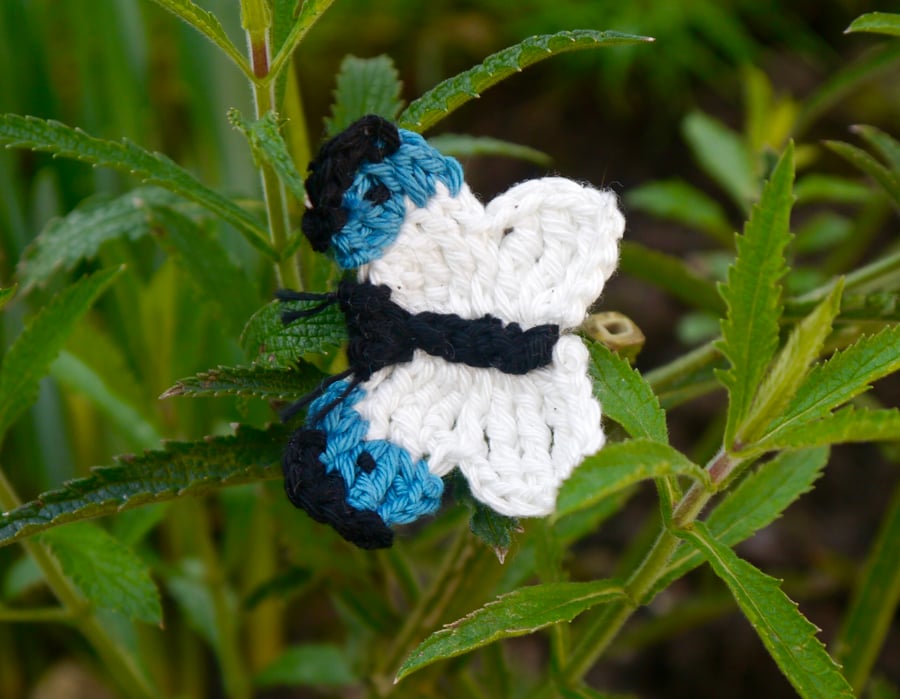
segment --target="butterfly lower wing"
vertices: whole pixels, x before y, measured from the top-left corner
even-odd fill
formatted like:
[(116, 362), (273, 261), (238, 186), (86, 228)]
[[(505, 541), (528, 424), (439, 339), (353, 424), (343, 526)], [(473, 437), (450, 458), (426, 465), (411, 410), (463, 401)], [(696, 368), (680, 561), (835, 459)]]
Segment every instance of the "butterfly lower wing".
[(602, 447), (603, 435), (600, 429), (600, 409), (591, 392), (591, 384), (586, 374), (587, 352), (581, 341), (569, 335), (558, 340), (551, 364), (523, 375), (508, 375), (494, 369), (479, 369), (452, 363), (418, 352), (412, 362), (384, 369), (362, 386), (366, 394), (355, 407), (369, 426), (368, 437), (400, 446), (415, 460), (425, 460), (430, 473), (440, 477), (458, 466), (469, 482), (474, 496), (500, 513), (510, 516), (542, 516), (554, 511), (557, 488), (584, 457)]

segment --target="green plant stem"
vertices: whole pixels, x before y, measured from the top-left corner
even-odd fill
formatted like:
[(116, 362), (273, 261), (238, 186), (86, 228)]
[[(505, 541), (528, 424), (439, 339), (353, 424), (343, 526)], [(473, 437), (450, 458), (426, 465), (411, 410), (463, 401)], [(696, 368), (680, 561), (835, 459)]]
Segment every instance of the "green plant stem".
[[(63, 573), (49, 549), (41, 543), (31, 540), (24, 540), (21, 544), (40, 569), (47, 585), (60, 602), (71, 623), (83, 634), (102, 660), (103, 665), (126, 696), (150, 699), (156, 695), (148, 679), (132, 656), (108, 633), (106, 628), (91, 611), (90, 605), (80, 594), (73, 584)], [(0, 510), (9, 511), (22, 503), (0, 468)]]
[(670, 558), (681, 543), (673, 531), (687, 526), (697, 518), (721, 484), (728, 480), (742, 462), (721, 450), (708, 464), (706, 469), (712, 483), (710, 488), (698, 481), (683, 496), (673, 511), (671, 524), (663, 527), (648, 552), (628, 578), (623, 587), (627, 596), (627, 601), (611, 604), (589, 624), (574, 647), (562, 675), (567, 682), (574, 685), (591, 669), (637, 608), (648, 602), (646, 596), (665, 571)]
[(393, 674), (410, 651), (417, 638), (423, 633), (423, 629), (430, 629), (436, 624), (452, 599), (464, 578), (466, 565), (474, 553), (473, 538), (467, 529), (463, 529), (457, 536), (440, 569), (432, 581), (425, 595), (421, 598), (396, 635), (393, 643), (386, 653), (379, 658), (373, 673), (377, 691), (383, 696), (393, 688)]
[(238, 639), (237, 611), (233, 604), (229, 604), (228, 593), (224, 572), (210, 534), (208, 518), (199, 501), (191, 502), (192, 519), (194, 519), (198, 547), (203, 561), (205, 580), (209, 589), (215, 613), (215, 623), (217, 628), (219, 661), (227, 693), (231, 699), (249, 699), (252, 695), (251, 685)]
[(63, 607), (32, 608), (20, 609), (13, 609), (0, 605), (0, 623), (14, 623), (18, 622), (27, 623), (58, 622), (67, 622), (72, 620), (74, 616), (70, 610)]
[[(284, 186), (271, 166), (261, 162), (260, 167), (264, 198), (269, 226), (270, 240), (273, 248), (279, 257), (276, 266), (277, 282), (279, 286), (294, 289), (300, 289), (300, 280), (298, 268), (291, 258), (285, 259), (283, 255), (288, 243), (290, 229), (286, 195)], [(246, 29), (254, 78), (251, 83), (255, 107), (255, 115), (258, 120), (276, 108), (275, 89), (275, 82), (267, 79), (270, 75), (270, 33), (268, 27), (248, 26)], [(243, 0), (247, 16), (260, 17), (267, 16), (266, 0)]]

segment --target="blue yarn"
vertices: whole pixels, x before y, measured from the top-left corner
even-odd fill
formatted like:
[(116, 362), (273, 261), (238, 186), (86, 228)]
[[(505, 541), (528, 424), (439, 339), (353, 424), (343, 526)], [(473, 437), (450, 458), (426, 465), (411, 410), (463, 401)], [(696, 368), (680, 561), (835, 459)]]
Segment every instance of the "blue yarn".
[[(377, 512), (387, 526), (409, 523), (424, 515), (433, 514), (440, 506), (443, 490), (443, 480), (429, 472), (426, 461), (422, 459), (414, 462), (408, 451), (386, 440), (364, 440), (370, 424), (352, 407), (366, 395), (362, 388), (357, 387), (323, 416), (310, 422), (307, 427), (324, 431), (328, 442), (325, 451), (320, 457), (328, 473), (337, 471), (346, 484), (348, 504), (359, 510), (371, 510)], [(350, 384), (346, 380), (334, 383), (310, 405), (308, 414), (313, 416), (344, 395)], [(357, 467), (357, 459), (364, 450), (373, 457), (376, 467), (370, 474)]]
[[(361, 166), (353, 183), (344, 194), (343, 205), (348, 213), (347, 223), (332, 239), (336, 260), (342, 268), (351, 269), (379, 258), (387, 247), (395, 241), (406, 214), (405, 196), (419, 207), (424, 207), (436, 191), (436, 184), (441, 181), (453, 196), (457, 195), (463, 183), (462, 168), (455, 159), (442, 155), (425, 141), (422, 135), (399, 128), (400, 147), (392, 154), (379, 163), (366, 163)], [(391, 192), (391, 196), (381, 204), (366, 200), (365, 194), (376, 184), (383, 184)]]

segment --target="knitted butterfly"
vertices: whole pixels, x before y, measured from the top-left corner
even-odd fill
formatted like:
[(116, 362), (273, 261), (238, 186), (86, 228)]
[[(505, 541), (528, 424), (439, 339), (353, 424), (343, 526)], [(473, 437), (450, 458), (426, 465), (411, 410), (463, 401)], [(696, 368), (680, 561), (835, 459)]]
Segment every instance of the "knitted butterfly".
[(439, 509), (445, 475), (459, 467), (476, 498), (505, 516), (542, 516), (554, 511), (557, 489), (581, 460), (603, 446), (599, 407), (587, 375), (588, 351), (579, 337), (568, 332), (578, 325), (614, 270), (624, 221), (613, 194), (557, 177), (523, 182), (483, 207), (466, 185), (458, 161), (440, 154), (420, 136), (370, 114), (324, 144), (311, 166), (306, 186), (310, 205), (302, 220), (303, 231), (317, 252), (331, 250), (340, 267), (357, 271), (329, 295), (280, 291), (281, 300), (319, 300), (314, 308), (283, 313), (286, 324), (337, 303), (346, 318), (349, 370), (326, 380), (317, 392), (289, 409), (295, 411), (309, 403), (305, 425), (292, 435), (282, 460), (286, 491), (291, 502), (362, 548), (388, 547), (393, 539), (392, 525), (408, 523)]

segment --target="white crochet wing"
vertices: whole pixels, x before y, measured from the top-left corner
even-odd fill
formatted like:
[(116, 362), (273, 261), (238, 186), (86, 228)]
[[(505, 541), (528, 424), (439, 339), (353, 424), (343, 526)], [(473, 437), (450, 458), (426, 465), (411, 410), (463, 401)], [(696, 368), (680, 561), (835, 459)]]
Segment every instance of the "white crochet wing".
[[(393, 300), (412, 312), (433, 311), (475, 318), (490, 314), (526, 328), (545, 323), (558, 324), (562, 331), (577, 326), (615, 268), (618, 242), (625, 226), (613, 195), (557, 177), (521, 183), (483, 207), (465, 186), (456, 198), (441, 189), (425, 208), (409, 207), (401, 233), (382, 258), (360, 269), (360, 279), (391, 286)], [(555, 345), (551, 364), (519, 376), (452, 363), (417, 351), (413, 361), (383, 369), (362, 385), (366, 395), (355, 407), (370, 424), (367, 439), (386, 439), (407, 449), (415, 459), (426, 457), (431, 472), (441, 476), (459, 466), (476, 498), (507, 516), (543, 516), (553, 511), (559, 486), (584, 457), (600, 449), (605, 439), (600, 427), (600, 410), (587, 375), (588, 352), (579, 338), (563, 334)]]

